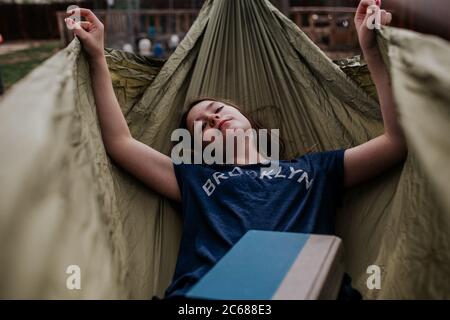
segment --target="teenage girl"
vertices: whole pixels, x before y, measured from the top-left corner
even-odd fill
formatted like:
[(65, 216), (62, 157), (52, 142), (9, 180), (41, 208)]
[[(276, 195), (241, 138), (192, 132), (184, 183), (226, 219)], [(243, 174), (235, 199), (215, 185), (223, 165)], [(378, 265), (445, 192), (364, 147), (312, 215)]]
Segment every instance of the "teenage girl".
[[(249, 229), (325, 234), (334, 234), (334, 211), (343, 189), (356, 185), (376, 176), (404, 159), (407, 153), (405, 140), (397, 120), (389, 75), (376, 43), (375, 32), (367, 27), (367, 8), (372, 5), (380, 5), (379, 0), (361, 0), (354, 19), (361, 48), (377, 90), (384, 123), (384, 134), (352, 148), (307, 154), (292, 160), (281, 160), (277, 172), (261, 174), (260, 168), (268, 164), (251, 142), (246, 144), (244, 153), (235, 153), (233, 164), (174, 164), (171, 158), (134, 139), (131, 135), (114, 93), (104, 53), (104, 26), (89, 9), (80, 9), (80, 14), (88, 20), (81, 23), (81, 27), (73, 29), (87, 54), (95, 99), (103, 140), (107, 153), (118, 164), (158, 193), (181, 204), (183, 209), (183, 231), (175, 273), (171, 284), (164, 294), (166, 298), (182, 297)], [(218, 130), (226, 134), (226, 130), (251, 129), (254, 121), (242, 113), (236, 105), (216, 99), (199, 99), (190, 105), (182, 126), (193, 133), (195, 123), (200, 123), (204, 136), (211, 130)], [(381, 9), (381, 25), (388, 25), (393, 17), (389, 13)], [(73, 26), (72, 20), (66, 18), (66, 23)]]

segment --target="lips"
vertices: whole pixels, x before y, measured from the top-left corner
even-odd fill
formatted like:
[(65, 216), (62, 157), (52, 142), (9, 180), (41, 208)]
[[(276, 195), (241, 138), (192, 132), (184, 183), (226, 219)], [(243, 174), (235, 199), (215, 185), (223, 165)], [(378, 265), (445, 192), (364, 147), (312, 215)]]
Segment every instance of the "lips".
[(223, 120), (219, 123), (217, 128), (219, 129), (217, 130), (221, 130), (224, 123), (228, 122), (230, 119), (225, 119), (227, 120)]

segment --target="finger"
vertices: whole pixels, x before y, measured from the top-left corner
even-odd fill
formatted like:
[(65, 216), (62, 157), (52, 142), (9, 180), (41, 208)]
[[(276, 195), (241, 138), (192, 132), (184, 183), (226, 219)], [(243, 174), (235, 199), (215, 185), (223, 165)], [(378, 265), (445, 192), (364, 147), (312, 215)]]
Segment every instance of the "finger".
[(79, 23), (82, 28), (87, 31), (91, 30), (92, 24), (91, 22), (85, 21), (80, 21)]
[(356, 15), (359, 16), (365, 16), (367, 11), (367, 8), (372, 5), (374, 5), (376, 4), (375, 0), (361, 0), (356, 11)]
[(358, 25), (363, 23), (366, 21), (368, 14), (367, 15), (368, 9), (368, 8), (375, 5), (375, 0), (361, 0), (357, 9), (354, 19), (356, 25), (358, 26)]
[(68, 28), (73, 31), (73, 33), (81, 39), (86, 39), (88, 33), (81, 27), (79, 23), (74, 22), (71, 18), (66, 18), (65, 21)]
[(392, 21), (392, 14), (389, 12), (387, 12), (388, 19), (387, 24), (388, 26)]
[(79, 8), (74, 10), (79, 10), (80, 15), (84, 17), (90, 22), (95, 23), (93, 24), (100, 25), (101, 23), (101, 22), (95, 15), (91, 10), (83, 8)]
[(83, 8), (76, 8), (66, 12), (66, 16), (76, 15), (77, 14), (86, 18), (88, 21), (97, 25), (101, 25), (101, 22), (95, 15), (91, 10)]
[(79, 37), (79, 39), (83, 40), (87, 39), (87, 36), (88, 34), (83, 28), (79, 27), (81, 28), (77, 28), (73, 29), (74, 34)]
[(387, 10), (381, 10), (381, 25), (389, 25), (392, 20), (392, 15), (391, 13), (386, 11)]

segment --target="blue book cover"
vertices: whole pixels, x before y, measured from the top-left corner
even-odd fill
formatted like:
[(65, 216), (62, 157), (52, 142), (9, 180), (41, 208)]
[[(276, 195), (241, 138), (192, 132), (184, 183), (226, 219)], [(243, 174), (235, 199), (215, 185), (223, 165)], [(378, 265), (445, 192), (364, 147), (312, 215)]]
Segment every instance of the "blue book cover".
[[(200, 279), (186, 295), (187, 298), (223, 300), (263, 300), (293, 298), (315, 298), (320, 290), (314, 289), (318, 282), (324, 283), (327, 279), (328, 270), (334, 268), (341, 263), (336, 263), (335, 253), (339, 252), (340, 242), (337, 237), (329, 236), (321, 236), (297, 233), (254, 230), (250, 230), (231, 248), (213, 268)], [(342, 274), (343, 270), (338, 273)]]

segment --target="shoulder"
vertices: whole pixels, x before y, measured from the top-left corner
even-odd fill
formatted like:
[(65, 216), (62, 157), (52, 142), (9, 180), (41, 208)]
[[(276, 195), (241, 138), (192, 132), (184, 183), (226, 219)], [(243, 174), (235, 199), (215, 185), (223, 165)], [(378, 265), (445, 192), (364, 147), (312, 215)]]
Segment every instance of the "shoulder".
[(314, 152), (304, 154), (294, 159), (296, 161), (302, 161), (300, 160), (308, 161), (319, 162), (324, 162), (332, 160), (341, 160), (343, 161), (346, 149), (341, 148), (341, 149), (330, 150), (326, 151)]
[(329, 172), (340, 171), (344, 171), (344, 156), (346, 149), (339, 149), (324, 151), (308, 153), (295, 158), (295, 161), (300, 162), (304, 162), (313, 168), (315, 168)]
[(172, 162), (173, 164), (174, 170), (177, 176), (181, 177), (186, 176), (201, 177), (201, 176), (210, 174), (210, 173), (221, 169), (214, 165), (204, 164), (181, 163), (178, 163)]

